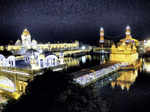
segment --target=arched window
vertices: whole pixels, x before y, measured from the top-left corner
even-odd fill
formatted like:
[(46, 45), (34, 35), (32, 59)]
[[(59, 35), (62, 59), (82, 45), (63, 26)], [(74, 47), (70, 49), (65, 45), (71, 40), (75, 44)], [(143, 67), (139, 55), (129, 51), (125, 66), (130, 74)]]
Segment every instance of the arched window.
[(48, 55), (46, 58), (46, 63), (47, 67), (53, 66), (57, 66), (58, 64), (58, 58), (54, 55)]
[(15, 57), (13, 56), (9, 56), (7, 59), (8, 68), (9, 67), (15, 67), (16, 66), (15, 61)]

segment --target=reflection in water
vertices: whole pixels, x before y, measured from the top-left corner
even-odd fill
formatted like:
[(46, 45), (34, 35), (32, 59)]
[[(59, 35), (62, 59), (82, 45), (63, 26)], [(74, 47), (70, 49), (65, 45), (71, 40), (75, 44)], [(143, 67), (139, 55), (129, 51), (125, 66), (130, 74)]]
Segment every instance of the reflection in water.
[(99, 64), (104, 64), (109, 61), (109, 54), (100, 54), (98, 55), (93, 55), (93, 60), (96, 60), (100, 62)]
[(70, 67), (78, 66), (79, 64), (79, 60), (75, 59), (71, 57), (65, 57), (64, 60), (65, 64), (66, 62), (67, 68)]
[(85, 64), (87, 61), (91, 61), (92, 60), (92, 56), (90, 55), (84, 55), (86, 56), (79, 57), (78, 60), (79, 60), (83, 63), (81, 64)]
[[(115, 89), (110, 89), (111, 87), (114, 88), (118, 86), (123, 90), (129, 90), (131, 86), (135, 81), (138, 75), (138, 69), (134, 70), (122, 71), (120, 71), (110, 75), (101, 80), (99, 80), (91, 85), (87, 87), (83, 88), (81, 88), (70, 83), (68, 85), (64, 85), (64, 81), (62, 77), (67, 80), (66, 76), (70, 76), (69, 75), (63, 76), (65, 74), (59, 76), (58, 74), (57, 76), (61, 78), (58, 80), (54, 79), (55, 83), (59, 83), (55, 85), (53, 85), (53, 83), (49, 84), (49, 80), (51, 79), (46, 78), (47, 82), (44, 86), (43, 92), (45, 92), (45, 87), (47, 90), (51, 87), (52, 91), (59, 88), (60, 91), (58, 93), (54, 93), (54, 94), (58, 94), (57, 97), (57, 101), (68, 106), (66, 107), (71, 111), (75, 110), (80, 111), (98, 112), (102, 109), (109, 109), (108, 106), (111, 105), (108, 95), (114, 95), (111, 93), (118, 91)], [(10, 75), (4, 74), (0, 74), (0, 102), (2, 103), (6, 103), (10, 99), (18, 99), (21, 95), (25, 93), (25, 89), (28, 84), (27, 81), (31, 78), (25, 78), (25, 77)], [(90, 63), (90, 66), (94, 66), (93, 62), (98, 62), (95, 64), (102, 66), (101, 64), (105, 64), (105, 63), (109, 62), (109, 55), (103, 54), (100, 55), (87, 55), (79, 57), (65, 57), (65, 61), (67, 65), (67, 69), (68, 68), (76, 66), (88, 65), (89, 64), (87, 63), (92, 62), (92, 64)], [(57, 74), (53, 73), (50, 77), (54, 78)], [(41, 87), (39, 91), (39, 93), (34, 93), (36, 94), (40, 94), (41, 90)], [(12, 88), (7, 88), (8, 84)], [(39, 79), (44, 80), (40, 77), (44, 77), (44, 75), (39, 77), (41, 78)], [(9, 89), (14, 92), (8, 92)], [(43, 81), (40, 82), (43, 84)], [(2, 87), (6, 87), (6, 88), (2, 88)], [(119, 96), (118, 94), (115, 96)], [(77, 70), (78, 72), (78, 67)], [(105, 93), (104, 95), (102, 94)]]
[[(49, 109), (49, 102), (54, 102), (54, 108), (60, 108), (59, 112), (60, 110), (63, 112), (67, 112), (66, 109), (70, 112), (80, 112), (78, 111), (85, 112), (109, 112), (111, 109), (111, 112), (120, 112), (121, 109), (124, 108), (129, 105), (129, 109), (130, 107), (130, 103), (136, 104), (134, 103), (136, 102), (137, 104), (138, 95), (142, 97), (139, 97), (142, 99), (144, 95), (142, 95), (138, 93), (142, 93), (143, 87), (141, 90), (137, 82), (136, 85), (137, 86), (132, 86), (136, 79), (138, 75), (138, 73), (139, 69), (134, 69), (136, 70), (124, 70), (111, 74), (104, 78), (99, 80), (96, 82), (84, 88), (79, 87), (81, 86), (75, 85), (73, 84), (71, 78), (72, 77), (69, 73), (69, 72), (73, 72), (68, 70), (66, 74), (64, 73), (61, 74), (57, 73), (52, 73), (49, 76), (49, 72), (45, 75), (40, 76), (38, 81), (37, 79), (32, 82), (36, 81), (34, 87), (32, 84), (33, 89), (30, 90), (35, 92), (33, 92), (29, 97), (27, 101), (27, 105), (30, 100), (36, 104), (35, 108), (41, 107), (43, 104), (42, 108), (45, 108), (45, 105), (47, 105)], [(75, 66), (79, 66), (84, 69), (89, 68), (95, 64), (94, 61), (98, 65), (102, 66), (101, 63), (105, 63), (109, 62), (109, 55), (88, 55), (84, 57), (65, 57), (65, 61), (67, 64), (67, 68), (72, 67), (78, 71), (78, 67), (74, 67)], [(5, 103), (8, 98), (14, 98), (10, 95), (5, 92), (3, 92), (0, 96), (0, 101), (2, 98)], [(23, 78), (15, 77), (19, 81), (26, 82)], [(10, 79), (14, 82), (13, 78), (7, 77), (9, 76), (3, 75)], [(147, 86), (140, 82), (140, 87), (142, 84), (146, 88)], [(39, 83), (40, 87), (41, 88), (36, 88)], [(39, 99), (43, 101), (44, 102), (38, 102)], [(88, 67), (83, 65), (88, 65), (88, 63), (90, 63)], [(129, 92), (124, 90), (128, 90), (131, 89)], [(46, 104), (45, 104), (47, 100), (48, 104)], [(35, 97), (32, 99), (33, 95)], [(122, 108), (119, 110), (120, 106)], [(140, 76), (145, 76), (143, 75), (139, 75)], [(50, 92), (48, 91), (50, 88)], [(51, 101), (48, 99), (52, 99)], [(118, 109), (119, 111), (115, 110)], [(139, 80), (136, 81), (138, 82)]]
[(86, 56), (82, 56), (77, 58), (69, 57), (65, 57), (64, 60), (65, 64), (66, 62), (67, 68), (78, 66), (80, 66), (80, 61), (83, 65), (84, 64), (88, 61), (87, 60), (91, 61), (92, 57), (91, 55), (84, 55)]
[(94, 85), (95, 87), (96, 88), (102, 88), (107, 85), (111, 83), (111, 82), (116, 80), (120, 75), (118, 72), (114, 73), (113, 75), (109, 75), (109, 76), (97, 81), (97, 83), (96, 81)]
[(126, 89), (129, 90), (131, 85), (134, 83), (138, 75), (138, 71), (136, 70), (131, 70), (129, 71), (121, 71), (119, 72), (120, 76), (121, 77), (119, 77), (114, 81), (111, 82), (112, 89), (113, 88), (116, 86), (120, 86), (122, 90)]
[(101, 55), (100, 56), (100, 64), (105, 64), (106, 62), (107, 60), (108, 62), (108, 55), (103, 54)]
[(83, 56), (81, 57), (83, 65), (85, 62), (86, 64), (86, 58), (87, 57)]

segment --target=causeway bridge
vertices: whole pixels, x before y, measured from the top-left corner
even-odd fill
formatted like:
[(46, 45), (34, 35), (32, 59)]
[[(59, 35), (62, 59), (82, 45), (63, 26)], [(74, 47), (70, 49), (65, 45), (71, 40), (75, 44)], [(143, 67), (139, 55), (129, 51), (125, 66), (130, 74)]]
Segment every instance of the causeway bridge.
[[(84, 72), (82, 76), (77, 77), (73, 79), (75, 83), (79, 84), (81, 87), (84, 87), (98, 80), (99, 79), (103, 78), (107, 75), (111, 74), (121, 69), (122, 66), (128, 66), (128, 63), (118, 63), (113, 65), (112, 65), (105, 68), (100, 69), (96, 70), (90, 70), (92, 71), (88, 73)], [(78, 73), (83, 73), (81, 71)], [(75, 74), (77, 74), (76, 72)]]

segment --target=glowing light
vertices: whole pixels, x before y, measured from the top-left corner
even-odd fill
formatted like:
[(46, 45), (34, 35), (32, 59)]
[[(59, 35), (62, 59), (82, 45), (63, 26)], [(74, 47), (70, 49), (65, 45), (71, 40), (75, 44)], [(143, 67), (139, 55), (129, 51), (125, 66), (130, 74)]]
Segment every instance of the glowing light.
[(31, 75), (29, 74), (24, 72), (12, 71), (4, 69), (0, 70), (3, 72), (5, 72), (15, 74), (23, 75), (27, 76)]
[(81, 47), (82, 51), (83, 50), (87, 48), (84, 46)]
[(144, 70), (146, 70), (146, 72), (150, 73), (150, 62), (145, 62), (144, 65)]
[(126, 28), (127, 29), (129, 30), (130, 28), (129, 24)]
[(82, 56), (82, 63), (86, 63), (86, 56)]
[(147, 44), (149, 44), (150, 46), (150, 40), (147, 40)]

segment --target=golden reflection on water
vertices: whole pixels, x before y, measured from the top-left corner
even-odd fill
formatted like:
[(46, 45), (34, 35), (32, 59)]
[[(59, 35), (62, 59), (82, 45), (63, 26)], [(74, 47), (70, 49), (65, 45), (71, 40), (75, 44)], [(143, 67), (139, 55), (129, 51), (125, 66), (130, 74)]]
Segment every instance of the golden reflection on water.
[[(28, 80), (32, 80), (33, 79), (29, 77), (29, 78), (21, 76), (8, 74), (4, 73), (6, 74), (0, 72), (0, 103), (7, 103), (7, 101), (11, 99), (15, 99), (18, 100), (22, 95), (26, 93), (26, 88), (28, 84)], [(131, 86), (135, 81), (138, 75), (138, 69), (134, 69), (136, 70), (132, 70), (120, 71), (119, 74), (120, 74), (118, 78), (114, 81), (111, 82), (112, 89), (118, 86), (123, 90), (129, 90)], [(88, 60), (92, 60), (92, 55), (86, 55), (79, 58), (67, 57), (64, 58), (64, 60), (67, 66), (67, 68), (77, 66), (81, 65), (80, 64), (80, 62), (84, 63)], [(102, 63), (103, 61), (103, 65), (106, 61), (109, 61), (109, 57), (106, 55), (100, 55), (102, 56), (97, 56), (93, 57), (94, 58), (98, 58), (97, 60), (101, 59), (100, 60)]]
[(72, 67), (79, 66), (80, 64), (80, 60), (82, 63), (86, 63), (87, 60), (91, 60), (92, 59), (91, 55), (86, 55), (84, 56), (83, 56), (79, 58), (68, 57), (64, 57), (64, 62), (66, 63), (67, 67), (67, 68)]
[(137, 69), (135, 70), (121, 71), (119, 72), (120, 76), (121, 77), (119, 77), (114, 81), (111, 82), (112, 89), (113, 88), (115, 88), (117, 86), (121, 87), (122, 90), (127, 89), (125, 90), (129, 90), (131, 86), (135, 81), (138, 75), (138, 70)]

